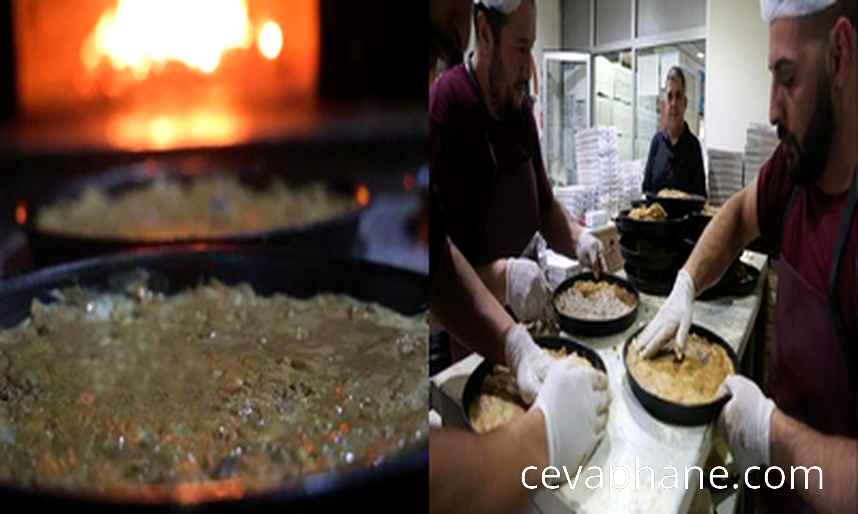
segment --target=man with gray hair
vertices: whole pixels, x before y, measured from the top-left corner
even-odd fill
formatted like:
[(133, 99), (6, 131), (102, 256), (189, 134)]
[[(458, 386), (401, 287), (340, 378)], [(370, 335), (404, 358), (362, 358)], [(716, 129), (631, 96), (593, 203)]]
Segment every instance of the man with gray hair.
[(789, 476), (794, 467), (818, 467), (822, 473), (809, 472), (809, 488), (803, 482), (775, 490), (762, 489), (760, 499), (769, 512), (858, 512), (858, 256), (858, 223), (854, 222), (858, 200), (858, 44), (858, 2), (854, 0), (762, 0), (762, 14), (769, 27), (769, 67), (773, 75), (770, 102), (770, 121), (777, 126), (781, 144), (754, 182), (730, 199), (708, 226), (677, 279), (670, 296), (638, 340), (635, 348), (647, 357), (671, 346), (682, 351), (691, 324), (693, 298), (714, 284), (746, 245), (761, 235), (780, 250), (780, 258), (774, 263), (778, 278), (774, 356), (768, 364), (767, 398), (755, 382), (736, 374), (727, 378), (722, 389), (732, 395), (718, 419), (738, 463), (746, 470), (755, 465), (779, 466)]
[(686, 79), (681, 67), (674, 66), (668, 71), (662, 108), (666, 126), (653, 136), (646, 165), (642, 191), (655, 194), (666, 188), (675, 189), (700, 196), (707, 197), (702, 153), (699, 141), (689, 128), (685, 120), (685, 113), (687, 108)]

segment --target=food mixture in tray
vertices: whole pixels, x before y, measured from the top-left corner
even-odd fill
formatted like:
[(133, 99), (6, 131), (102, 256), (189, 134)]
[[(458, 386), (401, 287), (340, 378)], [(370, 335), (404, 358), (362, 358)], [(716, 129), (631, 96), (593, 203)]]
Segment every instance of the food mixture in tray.
[(681, 190), (668, 188), (664, 188), (659, 191), (657, 196), (662, 198), (679, 199), (687, 199), (694, 198), (694, 196), (686, 192)]
[(702, 210), (702, 214), (706, 216), (713, 217), (717, 215), (720, 209), (720, 207), (711, 204), (707, 202), (704, 206)]
[(229, 286), (213, 281), (168, 297), (132, 282), (123, 293), (97, 294), (75, 288), (54, 292), (59, 301), (44, 304), (34, 299), (29, 319), (0, 332), (0, 482), (83, 491), (120, 492), (222, 479), (239, 480), (244, 491), (266, 489), (312, 473), (373, 465), (415, 445), (424, 445), (427, 436), (428, 360), (426, 316), (407, 317), (380, 305), (361, 302), (343, 295), (323, 294), (304, 300), (283, 295), (259, 296), (247, 285)]
[(709, 403), (716, 399), (718, 389), (726, 376), (735, 372), (732, 361), (723, 346), (708, 341), (705, 337), (693, 333), (688, 336), (683, 359), (677, 360), (673, 351), (666, 351), (650, 359), (642, 358), (636, 351), (629, 349), (627, 356), (627, 367), (641, 387), (657, 397), (676, 403), (690, 405)]
[(37, 226), (40, 230), (80, 236), (128, 240), (170, 240), (217, 237), (289, 228), (318, 222), (335, 217), (356, 208), (352, 196), (335, 192), (319, 183), (293, 188), (277, 180), (264, 190), (251, 188), (230, 176), (197, 177), (186, 184), (162, 178), (113, 196), (94, 188), (86, 189), (79, 198), (59, 202), (38, 209)]
[(637, 300), (632, 293), (620, 285), (604, 281), (597, 281), (583, 280), (577, 282), (558, 296), (556, 300), (556, 306), (561, 313), (569, 317), (584, 320), (610, 320), (622, 317), (634, 310)]
[[(477, 433), (484, 433), (495, 429), (511, 421), (516, 417), (525, 413), (527, 406), (521, 398), (516, 381), (509, 368), (497, 364), (492, 373), (485, 378), (482, 384), (480, 393), (476, 400), (470, 405), (468, 414), (474, 429)], [(577, 353), (567, 354), (565, 347), (555, 350), (543, 349), (556, 359), (569, 358), (576, 360), (580, 364), (592, 367), (591, 363)]]
[(628, 216), (631, 219), (639, 221), (650, 221), (657, 222), (666, 221), (668, 217), (667, 213), (659, 203), (655, 202), (648, 206), (643, 206), (631, 209)]

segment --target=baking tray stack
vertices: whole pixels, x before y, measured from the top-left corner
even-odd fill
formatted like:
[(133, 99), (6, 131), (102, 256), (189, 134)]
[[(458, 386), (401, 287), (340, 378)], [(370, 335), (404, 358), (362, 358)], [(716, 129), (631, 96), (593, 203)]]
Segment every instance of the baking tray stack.
[(709, 202), (715, 205), (722, 205), (733, 195), (743, 189), (744, 177), (743, 153), (709, 149), (709, 173), (708, 178)]
[[(629, 211), (622, 211), (616, 221), (620, 236), (620, 248), (625, 264), (625, 271), (630, 282), (641, 292), (658, 295), (668, 295), (678, 272), (689, 256), (694, 244), (687, 236), (691, 227), (692, 217), (685, 208), (677, 212), (662, 204), (668, 212), (668, 220), (662, 222), (638, 221), (628, 217)], [(634, 202), (633, 206), (649, 205), (658, 199), (652, 198), (645, 201)]]

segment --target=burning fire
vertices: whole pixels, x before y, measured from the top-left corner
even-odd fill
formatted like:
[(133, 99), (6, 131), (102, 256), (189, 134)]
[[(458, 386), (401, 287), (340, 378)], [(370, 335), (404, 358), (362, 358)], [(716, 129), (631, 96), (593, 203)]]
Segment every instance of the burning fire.
[(267, 21), (260, 27), (257, 43), (260, 52), (266, 59), (273, 60), (278, 56), (281, 50), (283, 42), (282, 32), (278, 24), (272, 21)]
[[(169, 62), (178, 62), (208, 75), (217, 69), (225, 53), (231, 50), (252, 48), (254, 37), (246, 0), (119, 0), (117, 6), (104, 12), (84, 44), (81, 54), (85, 67), (92, 72), (105, 57), (115, 70), (129, 70), (135, 79), (142, 80), (152, 72), (160, 70)], [(258, 49), (265, 58), (274, 60), (279, 54), (284, 43), (280, 26), (274, 21), (266, 20), (258, 26)]]
[(364, 207), (368, 205), (370, 200), (370, 194), (369, 190), (367, 186), (363, 184), (359, 184), (357, 188), (355, 193), (355, 197), (356, 201), (359, 206)]

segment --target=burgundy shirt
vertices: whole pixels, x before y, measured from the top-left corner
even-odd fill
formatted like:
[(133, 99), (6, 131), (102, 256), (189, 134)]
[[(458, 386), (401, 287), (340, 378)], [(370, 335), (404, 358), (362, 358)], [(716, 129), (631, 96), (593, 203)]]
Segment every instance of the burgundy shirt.
[(430, 134), (430, 174), (433, 188), (437, 193), (445, 231), (472, 265), (479, 266), (503, 257), (519, 256), (547, 216), (553, 197), (543, 164), (535, 121), (529, 100), (511, 119), (499, 121), (491, 116), (466, 65), (462, 64), (448, 70), (435, 83), (430, 91), (429, 112)]
[[(835, 244), (843, 210), (848, 198), (848, 191), (835, 195), (827, 195), (814, 184), (807, 187), (799, 193), (789, 212), (785, 211), (795, 184), (789, 175), (785, 153), (780, 145), (772, 157), (761, 169), (758, 180), (758, 222), (762, 235), (775, 247), (780, 247), (782, 257), (813, 287), (827, 297), (829, 277)], [(842, 319), (845, 323), (847, 341), (858, 343), (858, 241), (858, 220), (852, 224), (842, 257), (836, 292)]]

